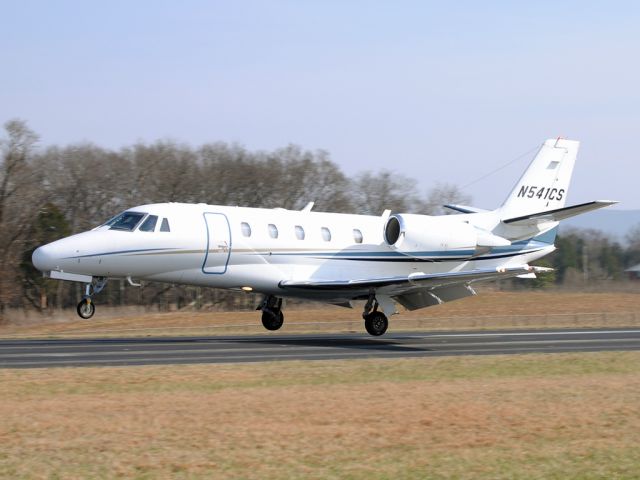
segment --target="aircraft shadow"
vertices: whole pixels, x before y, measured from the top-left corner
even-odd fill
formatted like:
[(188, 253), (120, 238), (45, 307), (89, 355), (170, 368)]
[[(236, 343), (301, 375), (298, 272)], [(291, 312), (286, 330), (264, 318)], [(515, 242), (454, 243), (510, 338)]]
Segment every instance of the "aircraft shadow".
[(364, 337), (320, 336), (315, 335), (307, 337), (301, 335), (291, 336), (256, 336), (222, 336), (192, 337), (150, 337), (138, 338), (134, 337), (112, 338), (56, 339), (0, 339), (0, 348), (35, 347), (75, 346), (144, 345), (198, 344), (215, 346), (216, 344), (239, 345), (259, 345), (286, 346), (302, 348), (352, 349), (393, 352), (422, 352), (431, 351), (431, 349), (407, 345), (396, 339), (370, 338)]
[(353, 338), (319, 337), (316, 336), (308, 338), (267, 337), (245, 338), (225, 339), (224, 342), (236, 343), (281, 345), (300, 347), (332, 348), (345, 349), (361, 349), (377, 351), (420, 352), (429, 351), (432, 349), (410, 346), (400, 343), (396, 340), (386, 340), (370, 338)]

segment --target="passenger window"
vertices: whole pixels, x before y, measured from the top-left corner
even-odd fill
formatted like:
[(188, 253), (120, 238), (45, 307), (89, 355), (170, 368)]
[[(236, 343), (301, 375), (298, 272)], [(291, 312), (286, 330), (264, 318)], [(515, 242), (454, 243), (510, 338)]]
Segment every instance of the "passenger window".
[(163, 218), (161, 224), (160, 232), (170, 232), (169, 222), (168, 222), (167, 218)]
[(158, 217), (154, 215), (149, 215), (139, 228), (140, 231), (149, 232), (153, 232), (155, 229), (157, 223)]
[(302, 240), (304, 240), (305, 236), (305, 234), (304, 230), (302, 226), (297, 225), (296, 227), (295, 225), (295, 231), (297, 239)]
[(241, 229), (243, 236), (248, 237), (250, 237), (252, 232), (251, 229), (250, 225), (246, 222), (242, 222), (241, 225)]
[(270, 237), (275, 239), (278, 238), (278, 231), (277, 227), (273, 224), (269, 224), (268, 227), (268, 229)]
[(353, 233), (354, 241), (359, 244), (361, 244), (363, 241), (363, 236), (362, 232), (358, 229), (353, 229)]
[(145, 215), (145, 213), (139, 212), (125, 212), (112, 219), (104, 225), (111, 227), (109, 228), (113, 230), (133, 231), (135, 228)]
[(326, 227), (322, 227), (321, 230), (322, 238), (326, 241), (330, 241), (331, 239), (331, 234), (330, 230)]

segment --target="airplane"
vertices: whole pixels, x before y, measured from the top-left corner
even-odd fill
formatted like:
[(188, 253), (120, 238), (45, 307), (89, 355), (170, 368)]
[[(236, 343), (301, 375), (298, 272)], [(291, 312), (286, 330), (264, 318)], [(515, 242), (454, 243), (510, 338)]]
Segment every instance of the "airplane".
[(446, 205), (458, 214), (436, 216), (386, 211), (380, 216), (315, 212), (312, 201), (300, 211), (200, 204), (164, 203), (137, 206), (122, 212), (96, 228), (38, 247), (32, 255), (32, 264), (48, 278), (85, 283), (85, 295), (76, 308), (80, 318), (89, 319), (95, 314), (94, 295), (100, 292), (110, 279), (126, 279), (133, 285), (139, 280), (220, 288), (263, 294), (258, 308), (264, 328), (274, 331), (283, 326), (283, 298), (307, 299), (353, 308), (355, 302), (364, 300), (363, 317), (366, 331), (375, 337), (387, 332), (389, 316), (397, 313), (397, 303), (410, 311), (476, 295), (473, 283), (512, 277), (530, 278), (553, 269), (529, 265), (534, 261), (553, 252), (558, 224), (561, 220), (617, 203), (609, 200), (600, 200), (564, 207), (580, 142), (559, 138), (545, 141), (502, 205), (492, 211), (459, 205)]

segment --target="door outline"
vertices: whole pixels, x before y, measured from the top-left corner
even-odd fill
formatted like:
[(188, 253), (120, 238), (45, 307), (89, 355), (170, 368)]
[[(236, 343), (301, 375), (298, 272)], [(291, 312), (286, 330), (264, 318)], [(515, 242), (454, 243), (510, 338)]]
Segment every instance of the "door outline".
[[(226, 215), (218, 212), (204, 212), (203, 214), (207, 238), (207, 243), (203, 263), (201, 269), (204, 274), (213, 275), (221, 275), (226, 273), (228, 266), (232, 249), (232, 244), (230, 224)], [(224, 266), (207, 267), (207, 261), (209, 256), (211, 239), (210, 228), (209, 222), (206, 216), (212, 216), (215, 215), (222, 217), (226, 226), (226, 231), (222, 235), (226, 234), (226, 238), (219, 239), (215, 240), (218, 242), (223, 241), (227, 244), (223, 249), (226, 248), (227, 255)], [(220, 271), (207, 271), (206, 268), (210, 268), (223, 269)], [(224, 231), (224, 226), (220, 229)], [(219, 253), (215, 251), (211, 253)], [(221, 245), (217, 246), (221, 248)]]

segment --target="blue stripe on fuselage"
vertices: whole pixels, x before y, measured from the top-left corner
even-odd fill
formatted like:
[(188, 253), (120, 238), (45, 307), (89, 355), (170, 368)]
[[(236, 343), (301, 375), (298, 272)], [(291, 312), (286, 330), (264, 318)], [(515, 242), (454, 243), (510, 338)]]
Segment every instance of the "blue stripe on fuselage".
[(179, 250), (176, 248), (161, 248), (159, 249), (143, 249), (127, 250), (108, 252), (97, 253), (67, 257), (64, 259), (84, 258), (101, 256), (105, 256), (123, 254), (129, 254), (145, 252), (153, 252), (168, 251)]

